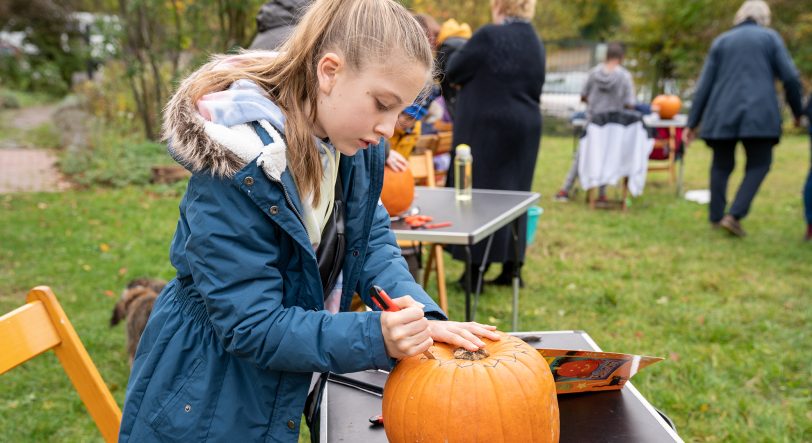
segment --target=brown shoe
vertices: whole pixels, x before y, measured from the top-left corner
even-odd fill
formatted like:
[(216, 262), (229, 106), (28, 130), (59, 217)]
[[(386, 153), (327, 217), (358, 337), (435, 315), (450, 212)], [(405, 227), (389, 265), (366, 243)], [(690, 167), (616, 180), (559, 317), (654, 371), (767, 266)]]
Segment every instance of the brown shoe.
[(745, 237), (746, 233), (742, 227), (739, 221), (735, 219), (731, 214), (726, 214), (719, 223), (720, 226), (725, 229), (730, 233), (738, 237)]

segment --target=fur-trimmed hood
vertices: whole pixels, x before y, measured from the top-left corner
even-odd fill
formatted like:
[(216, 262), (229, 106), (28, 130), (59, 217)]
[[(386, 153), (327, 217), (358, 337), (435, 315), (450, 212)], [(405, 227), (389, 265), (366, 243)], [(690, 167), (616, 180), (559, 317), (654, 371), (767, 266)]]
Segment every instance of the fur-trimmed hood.
[[(191, 87), (201, 73), (212, 69), (217, 64), (209, 63), (184, 80), (167, 105), (165, 111), (163, 127), (163, 137), (168, 143), (169, 153), (175, 160), (193, 173), (206, 172), (219, 177), (230, 178), (250, 162), (256, 160), (270, 178), (278, 180), (286, 167), (285, 144), (279, 131), (283, 131), (284, 118), (278, 107), (252, 82), (245, 80), (236, 81), (228, 91), (237, 90), (251, 95), (253, 100), (263, 102), (262, 106), (268, 109), (267, 115), (257, 116), (256, 112), (252, 113), (253, 117), (235, 121), (233, 114), (238, 113), (239, 107), (235, 104), (229, 119), (233, 124), (217, 123), (215, 119), (205, 118), (189, 96)], [(272, 144), (265, 146), (249, 123), (254, 120), (258, 121), (274, 140)], [(251, 52), (254, 56), (259, 53)]]

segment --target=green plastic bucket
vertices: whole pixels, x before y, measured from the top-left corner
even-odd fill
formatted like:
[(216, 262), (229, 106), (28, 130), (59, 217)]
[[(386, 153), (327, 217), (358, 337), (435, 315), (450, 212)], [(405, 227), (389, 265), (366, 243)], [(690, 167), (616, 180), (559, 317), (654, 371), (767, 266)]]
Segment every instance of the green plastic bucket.
[(544, 212), (542, 207), (536, 206), (532, 206), (528, 209), (527, 216), (527, 229), (526, 238), (528, 246), (533, 243), (535, 236), (537, 228), (539, 218)]

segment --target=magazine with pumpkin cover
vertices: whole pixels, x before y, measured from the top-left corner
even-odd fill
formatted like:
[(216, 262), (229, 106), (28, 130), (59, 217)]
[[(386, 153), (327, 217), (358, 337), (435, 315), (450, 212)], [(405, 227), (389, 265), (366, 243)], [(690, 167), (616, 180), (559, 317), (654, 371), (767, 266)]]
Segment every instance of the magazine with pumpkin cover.
[(551, 349), (538, 349), (539, 353), (545, 358), (552, 372), (558, 394), (576, 393), (594, 391), (619, 390), (634, 375), (642, 369), (663, 359), (664, 358), (627, 354), (577, 350)]

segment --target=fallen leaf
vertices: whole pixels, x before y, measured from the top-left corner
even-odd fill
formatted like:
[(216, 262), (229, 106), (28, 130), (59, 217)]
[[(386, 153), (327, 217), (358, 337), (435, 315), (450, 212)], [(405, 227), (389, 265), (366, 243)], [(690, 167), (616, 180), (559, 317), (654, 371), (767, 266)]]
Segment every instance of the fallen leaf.
[(664, 305), (668, 303), (668, 298), (667, 296), (663, 296), (656, 300), (656, 302), (657, 304)]
[(110, 246), (106, 243), (101, 243), (99, 246), (100, 251), (104, 253), (109, 252), (110, 248)]
[(709, 408), (709, 404), (705, 403), (703, 403), (699, 408), (700, 412), (704, 413), (708, 411), (710, 407)]
[(47, 209), (48, 208), (48, 204), (43, 202), (39, 202), (37, 205), (37, 207), (41, 210)]
[(83, 266), (82, 264), (82, 269), (86, 271), (88, 271), (92, 270), (92, 267), (90, 265), (86, 264), (84, 264)]
[(123, 267), (118, 270), (118, 274), (119, 276), (123, 276), (127, 274), (128, 271), (126, 267)]
[(104, 293), (105, 296), (110, 297), (110, 298), (115, 297), (115, 293), (111, 290), (105, 290)]
[(677, 362), (679, 361), (681, 357), (680, 356), (678, 353), (674, 352), (670, 352), (669, 355), (669, 360), (671, 360)]

